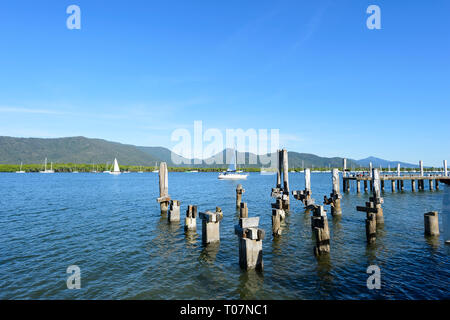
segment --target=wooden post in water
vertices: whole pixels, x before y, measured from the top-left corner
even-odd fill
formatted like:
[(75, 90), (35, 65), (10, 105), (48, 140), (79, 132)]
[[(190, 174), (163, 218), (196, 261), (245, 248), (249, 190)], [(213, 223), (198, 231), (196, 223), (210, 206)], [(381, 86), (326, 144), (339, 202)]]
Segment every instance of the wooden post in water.
[(391, 186), (392, 192), (395, 192), (396, 190), (395, 184), (395, 180), (391, 180)]
[(374, 243), (376, 240), (376, 214), (372, 212), (367, 212), (367, 216), (365, 221), (366, 225), (366, 238), (368, 243)]
[(420, 176), (423, 177), (424, 175), (423, 161), (421, 159), (419, 162), (420, 172)]
[(385, 181), (383, 180), (381, 180), (381, 191), (383, 191), (384, 193), (385, 189)]
[(180, 201), (176, 200), (171, 200), (170, 203), (170, 208), (168, 218), (169, 222), (176, 222), (180, 221)]
[(212, 212), (208, 211), (204, 212), (200, 212), (199, 216), (202, 221), (202, 240), (203, 244), (207, 244), (220, 241), (220, 222), (223, 218), (223, 214), (220, 208), (216, 206), (216, 212)]
[(241, 268), (245, 270), (254, 269), (261, 271), (263, 270), (262, 241), (265, 237), (265, 233), (263, 229), (258, 228), (259, 221), (259, 217), (253, 217), (249, 218), (248, 217), (239, 219), (239, 224), (235, 226), (235, 233), (239, 238), (239, 264)]
[(285, 212), (283, 209), (282, 201), (281, 198), (277, 198), (275, 204), (272, 204), (272, 233), (274, 237), (280, 236), (281, 234), (281, 222), (285, 217)]
[(313, 213), (311, 217), (311, 223), (312, 229), (316, 243), (314, 250), (314, 254), (317, 256), (330, 252), (330, 236), (327, 217), (326, 212), (322, 206), (312, 205)]
[(434, 181), (432, 179), (428, 180), (429, 182), (429, 190), (432, 191), (434, 190), (434, 183), (433, 185)]
[(435, 183), (436, 190), (439, 190), (439, 180), (437, 179), (436, 178)]
[(242, 200), (242, 196), (245, 191), (242, 186), (242, 184), (238, 184), (236, 188), (236, 208), (240, 208), (240, 207)]
[(444, 160), (443, 162), (444, 170), (444, 176), (448, 176), (447, 161), (448, 160)]
[(324, 204), (328, 205), (329, 203), (331, 206), (331, 212), (332, 216), (338, 216), (342, 215), (341, 203), (341, 199), (342, 197), (340, 193), (339, 180), (339, 170), (335, 168), (332, 171), (332, 193), (331, 193), (329, 198), (328, 199), (325, 195), (324, 198)]
[(248, 210), (247, 203), (241, 202), (240, 207), (240, 218), (248, 218)]
[(157, 202), (161, 204), (160, 205), (161, 215), (166, 214), (168, 210), (168, 206), (170, 201), (170, 197), (168, 193), (168, 171), (166, 162), (162, 162), (160, 163), (159, 172), (159, 184), (160, 196), (157, 200)]
[(412, 192), (415, 192), (416, 190), (416, 182), (413, 178), (411, 181)]
[(357, 211), (366, 212), (366, 234), (367, 240), (370, 244), (375, 241), (376, 225), (379, 224), (384, 224), (383, 210), (381, 206), (383, 202), (383, 198), (381, 198), (380, 183), (380, 177), (378, 169), (373, 169), (373, 195), (369, 199), (365, 206), (357, 206)]
[(434, 211), (433, 212), (429, 212), (424, 214), (424, 218), (425, 234), (427, 236), (438, 236), (439, 234), (438, 212)]
[(397, 168), (397, 176), (400, 177), (401, 175), (401, 170), (400, 163), (398, 163)]
[(404, 180), (400, 180), (400, 190), (403, 191), (404, 191)]
[(303, 203), (305, 207), (315, 203), (311, 196), (312, 192), (311, 193), (310, 169), (305, 169), (305, 188), (304, 190), (292, 191), (292, 193), (295, 199), (299, 200)]
[(356, 188), (358, 195), (361, 191), (360, 184), (360, 181), (358, 180), (354, 181), (356, 182)]
[[(343, 177), (346, 177), (347, 173), (346, 171), (347, 169), (347, 160), (345, 157), (343, 160)], [(344, 186), (345, 188), (345, 185)]]
[(368, 187), (367, 180), (364, 180), (364, 190), (367, 194), (368, 191)]
[(185, 230), (196, 230), (196, 224), (197, 210), (197, 206), (189, 205), (186, 212), (185, 225)]
[(288, 210), (290, 209), (290, 202), (289, 193), (290, 195), (289, 187), (288, 170), (289, 172), (288, 161), (288, 153), (286, 149), (282, 149), (283, 165), (283, 209)]

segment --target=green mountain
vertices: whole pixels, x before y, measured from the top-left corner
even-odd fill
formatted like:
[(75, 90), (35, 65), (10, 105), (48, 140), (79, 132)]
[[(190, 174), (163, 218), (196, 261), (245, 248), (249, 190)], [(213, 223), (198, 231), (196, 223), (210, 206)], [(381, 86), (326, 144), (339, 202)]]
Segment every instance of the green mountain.
[[(0, 136), (0, 164), (18, 164), (22, 162), (26, 164), (35, 164), (42, 163), (46, 157), (49, 162), (60, 163), (102, 163), (111, 162), (116, 156), (122, 165), (154, 166), (156, 162), (166, 161), (169, 166), (176, 166), (172, 161), (172, 154), (169, 149), (162, 147), (146, 147), (123, 144), (99, 139), (93, 139), (82, 137), (75, 137), (48, 139), (34, 138), (19, 138)], [(304, 162), (304, 167), (342, 167), (343, 159), (338, 157), (332, 158), (327, 158), (305, 153), (289, 152), (289, 167), (294, 168), (301, 168)], [(244, 156), (246, 165), (239, 165), (240, 168), (255, 167), (262, 167), (260, 159), (253, 154), (247, 153), (238, 153), (238, 158)], [(197, 167), (202, 168), (206, 167), (223, 168), (228, 166), (212, 163), (212, 157), (197, 164), (184, 158), (181, 159), (192, 163), (177, 165), (184, 167)], [(226, 149), (221, 152), (223, 161), (231, 162), (233, 150)], [(348, 168), (360, 166), (355, 160), (348, 159)], [(257, 164), (248, 164), (251, 157), (257, 157)]]

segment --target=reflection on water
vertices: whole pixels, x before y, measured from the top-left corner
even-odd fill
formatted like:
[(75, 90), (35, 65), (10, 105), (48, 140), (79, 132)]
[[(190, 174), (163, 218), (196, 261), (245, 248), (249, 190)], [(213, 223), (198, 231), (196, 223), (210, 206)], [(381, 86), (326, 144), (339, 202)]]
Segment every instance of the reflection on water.
[[(305, 213), (303, 203), (291, 198), (291, 209), (281, 224), (282, 236), (271, 237), (271, 203), (270, 192), (276, 177), (251, 174), (243, 184), (246, 191), (242, 198), (249, 206), (249, 216), (260, 216), (260, 227), (267, 232), (263, 244), (264, 272), (242, 271), (239, 267), (238, 241), (233, 231), (240, 215), (235, 205), (236, 183), (218, 180), (216, 173), (169, 173), (170, 194), (181, 202), (183, 212), (187, 204), (199, 205), (199, 212), (220, 206), (225, 214), (220, 226), (221, 242), (204, 246), (201, 242), (201, 220), (197, 220), (197, 232), (184, 230), (184, 221), (169, 223), (166, 215), (161, 216), (156, 199), (159, 195), (157, 174), (131, 174), (118, 176), (87, 174), (22, 175), (0, 174), (0, 189), (7, 190), (0, 198), (0, 299), (32, 298), (85, 299), (323, 299), (406, 299), (448, 299), (450, 270), (450, 245), (444, 245), (445, 233), (450, 232), (448, 187), (434, 192), (412, 193), (406, 185), (404, 193), (383, 192), (385, 225), (378, 228), (376, 243), (367, 246), (365, 231), (365, 215), (356, 211), (356, 205), (364, 205), (370, 194), (344, 193), (341, 201), (342, 217), (328, 217), (331, 238), (329, 254), (315, 257), (313, 252), (314, 242), (311, 229), (310, 213)], [(431, 210), (440, 211), (442, 234), (435, 238), (424, 238), (423, 214)], [(331, 191), (330, 174), (311, 174), (312, 192), (318, 200)], [(65, 290), (67, 266), (75, 263), (82, 269), (82, 291)], [(382, 289), (376, 292), (368, 290), (366, 269), (370, 265), (379, 265), (382, 276)], [(304, 190), (304, 175), (297, 173), (289, 176), (291, 190)]]

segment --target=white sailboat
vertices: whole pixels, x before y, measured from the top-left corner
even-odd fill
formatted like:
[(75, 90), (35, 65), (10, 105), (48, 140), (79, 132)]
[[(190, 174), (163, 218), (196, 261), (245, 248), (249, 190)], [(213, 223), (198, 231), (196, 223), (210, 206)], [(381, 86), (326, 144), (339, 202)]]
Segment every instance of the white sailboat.
[(114, 166), (112, 171), (108, 173), (115, 175), (119, 175), (121, 173), (120, 170), (120, 168), (117, 160), (115, 157), (114, 162)]
[(236, 150), (234, 150), (233, 159), (227, 171), (223, 172), (219, 174), (218, 179), (225, 180), (236, 180), (247, 179), (248, 174), (241, 174), (237, 172), (236, 171), (237, 163)]
[(44, 170), (42, 171), (40, 171), (40, 173), (44, 173), (48, 174), (50, 173), (54, 173), (54, 171), (52, 167), (52, 163), (51, 161), (51, 166), (50, 170), (47, 170), (47, 158), (45, 158), (44, 166)]
[(20, 170), (15, 172), (21, 174), (26, 173), (26, 172), (22, 170), (23, 163), (21, 161)]

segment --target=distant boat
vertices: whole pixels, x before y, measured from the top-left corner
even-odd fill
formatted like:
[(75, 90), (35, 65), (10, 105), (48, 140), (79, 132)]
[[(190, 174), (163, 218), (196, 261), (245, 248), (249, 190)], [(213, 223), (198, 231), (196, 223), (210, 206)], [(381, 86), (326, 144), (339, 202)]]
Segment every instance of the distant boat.
[(42, 171), (40, 171), (40, 173), (44, 173), (48, 174), (50, 173), (54, 173), (54, 171), (52, 167), (52, 163), (51, 161), (51, 166), (50, 170), (47, 170), (47, 158), (45, 158), (44, 165), (44, 170)]
[(275, 175), (277, 173), (275, 169), (267, 170), (267, 168), (261, 168), (260, 171), (261, 174), (264, 175)]
[(157, 161), (155, 164), (155, 169), (151, 172), (154, 173), (158, 173), (159, 172), (157, 164)]
[(113, 170), (110, 172), (109, 173), (114, 175), (118, 175), (121, 174), (119, 165), (117, 160), (115, 157), (114, 161)]
[(76, 170), (76, 166), (74, 171), (71, 172), (75, 174), (76, 174), (80, 173)]
[(223, 172), (219, 174), (218, 179), (225, 180), (236, 180), (247, 179), (248, 175), (246, 174), (241, 174), (237, 172), (236, 171), (237, 161), (236, 150), (234, 150), (233, 159), (227, 171)]
[(109, 162), (108, 161), (105, 165), (105, 169), (107, 170), (103, 171), (103, 173), (107, 173), (110, 174), (111, 172), (112, 171), (108, 170), (108, 166)]
[(143, 173), (141, 165), (140, 168), (138, 172), (139, 173)]
[(22, 170), (22, 166), (23, 164), (21, 161), (20, 170), (15, 172), (21, 174), (26, 173), (26, 172)]
[(192, 170), (188, 171), (185, 172), (189, 173), (197, 173), (200, 171), (196, 170)]

